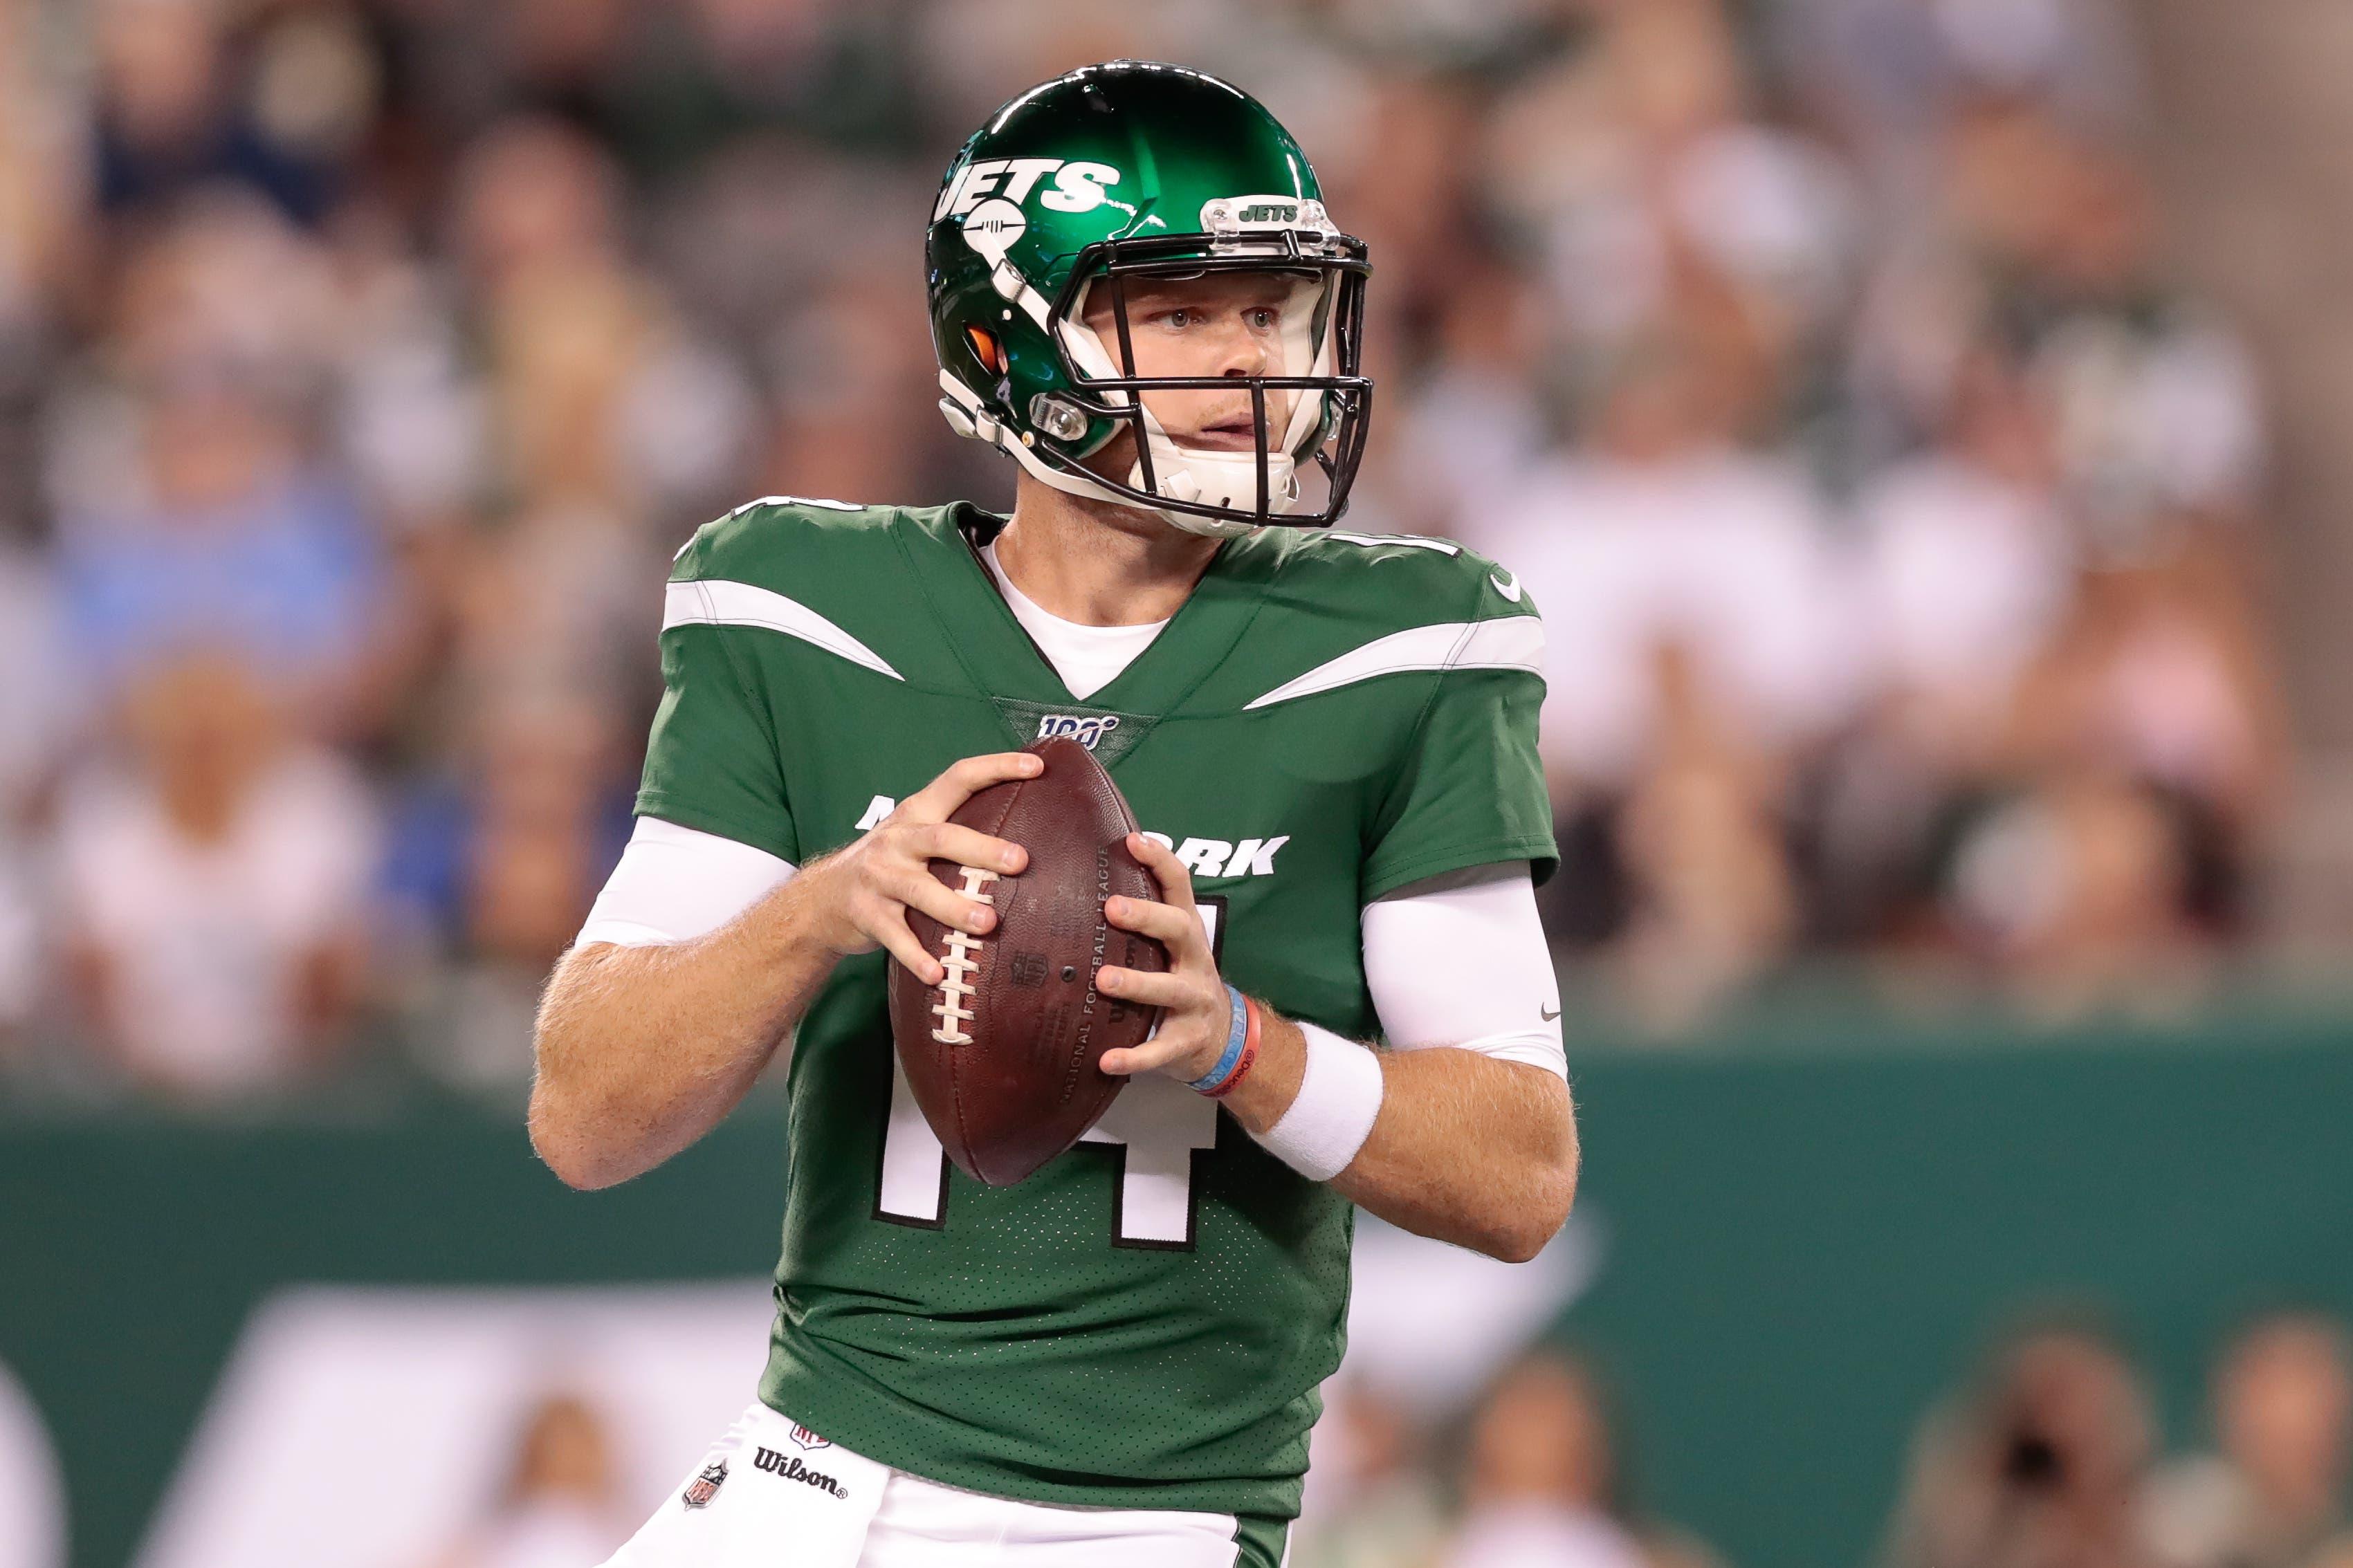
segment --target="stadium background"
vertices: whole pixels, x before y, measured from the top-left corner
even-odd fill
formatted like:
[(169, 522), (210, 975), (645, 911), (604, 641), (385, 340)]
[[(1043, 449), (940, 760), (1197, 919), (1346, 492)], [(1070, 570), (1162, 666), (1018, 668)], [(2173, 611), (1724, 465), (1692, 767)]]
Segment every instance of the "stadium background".
[(2353, 703), (2340, 634), (2353, 578), (2343, 93), (2353, 36), (2326, 0), (2228, 8), (2186, 0), (1209, 0), (1151, 6), (1047, 0), (0, 0), (0, 1565), (586, 1563), (682, 1474), (748, 1384), (771, 1250), (781, 1121), (766, 1091), (708, 1146), (617, 1194), (572, 1195), (533, 1164), (519, 1127), (532, 998), (626, 836), (664, 561), (699, 521), (754, 494), (1003, 500), (1010, 473), (933, 412), (917, 237), (954, 143), (1007, 93), (1072, 63), (1130, 53), (1218, 69), (1265, 98), (1316, 156), (1336, 215), (1372, 242), (1377, 435), (1351, 526), (1459, 535), (1515, 568), (1546, 610), (1554, 651), (1545, 740), (1567, 866), (1548, 889), (1588, 1152), (1579, 1217), (1546, 1259), (1509, 1278), (1374, 1230), (1300, 1568), (1628, 1564), (2331, 1568), (2353, 1408), (2337, 1321), (2353, 1305), (2344, 940), (2353, 930)]

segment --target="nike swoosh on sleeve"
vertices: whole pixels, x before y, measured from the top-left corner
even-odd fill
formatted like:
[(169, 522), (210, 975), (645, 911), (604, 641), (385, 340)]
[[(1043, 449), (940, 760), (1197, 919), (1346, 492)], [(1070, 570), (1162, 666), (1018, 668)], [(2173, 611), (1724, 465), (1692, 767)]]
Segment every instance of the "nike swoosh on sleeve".
[(1506, 569), (1503, 578), (1491, 574), (1490, 578), (1491, 584), (1510, 602), (1516, 603), (1521, 599), (1522, 589), (1516, 575)]

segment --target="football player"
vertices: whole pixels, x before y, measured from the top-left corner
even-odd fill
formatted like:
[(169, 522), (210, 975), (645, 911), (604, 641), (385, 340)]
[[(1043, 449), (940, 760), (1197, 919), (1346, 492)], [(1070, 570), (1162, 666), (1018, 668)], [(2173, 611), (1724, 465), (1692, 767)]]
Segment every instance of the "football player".
[[(663, 676), (630, 847), (544, 996), (530, 1126), (558, 1175), (584, 1189), (626, 1180), (692, 1144), (789, 1047), (790, 1138), (776, 1322), (758, 1398), (617, 1557), (617, 1566), (1276, 1565), (1298, 1503), (1322, 1383), (1341, 1360), (1353, 1208), (1511, 1260), (1534, 1256), (1568, 1213), (1577, 1164), (1554, 979), (1531, 889), (1556, 862), (1536, 746), (1542, 624), (1512, 573), (1447, 541), (1335, 531), (1365, 443), (1371, 384), (1359, 374), (1366, 248), (1336, 227), (1301, 148), (1257, 101), (1217, 79), (1126, 60), (1071, 72), (1008, 102), (956, 154), (927, 237), (932, 322), (946, 419), (1019, 465), (1012, 515), (768, 498), (704, 527), (680, 554), (666, 595)], [(943, 967), (910, 933), (908, 909), (985, 936), (993, 912), (929, 873), (934, 858), (1017, 876), (1024, 850), (947, 821), (973, 791), (1038, 771), (1018, 745), (1057, 732), (1089, 743), (1149, 830), (1129, 841), (1164, 896), (1111, 901), (1108, 918), (1167, 945), (1166, 974), (1103, 968), (1105, 991), (1166, 1010), (1155, 1038), (1102, 1061), (1132, 1081), (1086, 1140), (1017, 1186), (989, 1189), (952, 1169), (897, 1068), (885, 1007), (888, 959), (934, 983)]]

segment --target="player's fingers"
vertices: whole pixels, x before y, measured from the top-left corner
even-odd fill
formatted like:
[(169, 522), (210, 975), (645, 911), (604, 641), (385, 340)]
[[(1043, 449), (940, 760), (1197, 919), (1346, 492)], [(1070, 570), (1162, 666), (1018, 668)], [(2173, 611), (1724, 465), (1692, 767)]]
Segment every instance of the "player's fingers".
[(890, 898), (908, 909), (918, 910), (945, 926), (977, 933), (993, 928), (996, 913), (991, 906), (941, 883), (927, 868), (918, 868), (889, 879), (883, 889)]
[(894, 910), (874, 913), (860, 922), (861, 929), (926, 986), (936, 984), (945, 976), (944, 968), (918, 941), (905, 921), (903, 913)]
[(906, 846), (918, 858), (947, 860), (955, 864), (1009, 874), (1018, 872), (1027, 864), (1028, 853), (1023, 847), (957, 824), (946, 822), (913, 826), (907, 834)]
[(1131, 1076), (1155, 1070), (1179, 1058), (1195, 1047), (1191, 1043), (1165, 1035), (1137, 1047), (1107, 1051), (1098, 1059), (1102, 1070), (1114, 1076)]
[(1208, 957), (1208, 946), (1198, 911), (1190, 908), (1124, 897), (1114, 897), (1106, 900), (1105, 916), (1113, 924), (1161, 941), (1178, 962)]
[(1177, 1006), (1197, 995), (1201, 983), (1198, 979), (1168, 973), (1135, 970), (1106, 965), (1096, 973), (1098, 986), (1112, 994), (1151, 1005), (1168, 1007)]
[(906, 821), (934, 823), (944, 821), (973, 795), (988, 786), (1011, 780), (1037, 776), (1043, 769), (1043, 761), (1034, 753), (1015, 752), (982, 754), (959, 760), (902, 804), (898, 811)]
[(1131, 851), (1155, 876), (1163, 890), (1163, 902), (1189, 911), (1195, 908), (1188, 869), (1171, 849), (1142, 833), (1128, 835), (1127, 845)]

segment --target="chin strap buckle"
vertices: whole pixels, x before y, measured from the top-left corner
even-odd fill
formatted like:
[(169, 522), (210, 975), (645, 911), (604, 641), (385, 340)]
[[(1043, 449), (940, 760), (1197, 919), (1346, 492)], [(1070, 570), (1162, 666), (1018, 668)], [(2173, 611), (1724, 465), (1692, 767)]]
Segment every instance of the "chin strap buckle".
[(996, 420), (985, 412), (968, 409), (952, 397), (942, 397), (937, 404), (946, 422), (957, 436), (997, 444), (1002, 428)]

